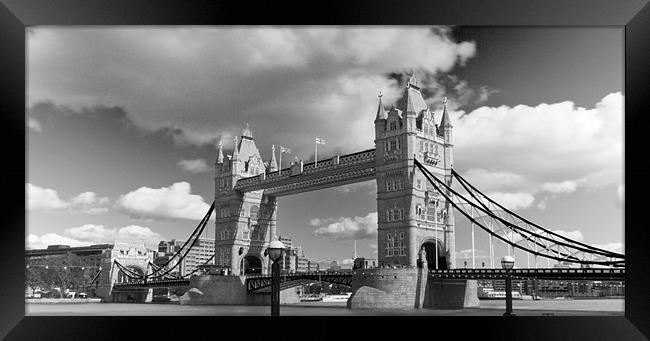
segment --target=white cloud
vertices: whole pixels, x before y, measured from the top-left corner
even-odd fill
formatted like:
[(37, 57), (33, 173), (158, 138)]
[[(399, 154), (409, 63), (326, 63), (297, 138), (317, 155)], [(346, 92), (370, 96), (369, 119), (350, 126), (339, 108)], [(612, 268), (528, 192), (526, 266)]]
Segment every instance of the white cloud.
[(573, 181), (566, 181), (558, 183), (549, 182), (542, 184), (541, 188), (546, 191), (553, 193), (571, 193), (575, 191), (577, 187), (577, 183)]
[(110, 201), (106, 197), (98, 198), (97, 197), (96, 193), (92, 192), (84, 192), (72, 198), (71, 201), (73, 205), (90, 205), (98, 203), (101, 204), (106, 204)]
[(310, 218), (309, 225), (312, 226), (318, 226), (326, 223), (327, 219), (316, 218), (312, 218), (311, 220)]
[[(530, 189), (526, 179), (523, 175), (502, 171), (494, 171), (481, 168), (472, 168), (462, 173), (462, 177), (466, 179), (474, 186), (483, 192), (490, 191), (521, 189)], [(459, 188), (463, 187), (457, 186)]]
[(551, 104), (542, 103), (534, 107), (523, 105), (512, 107), (481, 107), (468, 114), (458, 118), (462, 112), (455, 113), (454, 129), (456, 166), (472, 165), (468, 168), (491, 169), (497, 164), (498, 171), (519, 175), (538, 187), (545, 183), (564, 185), (558, 186), (549, 185), (551, 190), (567, 191), (572, 188), (569, 182), (584, 179), (581, 185), (602, 187), (611, 184), (620, 184), (622, 177), (622, 142), (623, 97), (621, 93), (613, 93), (606, 96), (591, 109), (577, 107), (570, 101)]
[[(472, 254), (472, 250), (471, 248), (469, 249), (464, 249), (456, 252), (456, 259), (459, 260), (467, 260), (468, 262), (468, 266), (471, 266)], [(474, 249), (474, 254), (476, 259), (478, 260), (483, 259), (487, 259), (488, 257), (486, 251), (479, 249)]]
[(118, 231), (117, 236), (117, 240), (141, 241), (148, 245), (157, 245), (161, 240), (165, 240), (163, 236), (157, 233), (153, 232), (150, 228), (136, 225), (131, 225), (120, 228)]
[(624, 254), (624, 244), (620, 242), (609, 242), (611, 243), (599, 244), (590, 244), (595, 247), (613, 252)]
[(48, 245), (67, 245), (72, 247), (85, 246), (89, 245), (92, 243), (77, 240), (72, 238), (61, 236), (55, 233), (48, 233), (41, 236), (39, 236), (32, 234), (28, 235), (26, 243), (26, 248), (31, 249), (42, 249), (47, 248)]
[(354, 262), (354, 260), (350, 258), (346, 258), (348, 259), (344, 259), (340, 261), (338, 261), (338, 263), (340, 266), (353, 264)]
[(205, 172), (210, 170), (210, 167), (209, 167), (204, 159), (198, 159), (194, 160), (182, 160), (177, 163), (178, 166), (185, 171), (192, 173), (200, 173)]
[(153, 232), (150, 228), (136, 225), (131, 225), (119, 228), (106, 229), (103, 225), (85, 224), (84, 225), (67, 229), (63, 231), (64, 237), (55, 233), (48, 233), (41, 236), (31, 234), (27, 236), (27, 248), (36, 249), (47, 248), (48, 245), (56, 245), (54, 244), (67, 245), (73, 247), (104, 243), (112, 244), (117, 240), (144, 242), (149, 247), (154, 247), (162, 240), (166, 238), (160, 234)]
[(494, 89), (490, 89), (490, 88), (486, 86), (482, 86), (479, 88), (479, 92), (478, 97), (475, 103), (480, 104), (486, 102), (492, 94), (499, 93), (500, 91), (501, 90)]
[(168, 187), (156, 188), (142, 187), (121, 196), (116, 203), (117, 207), (132, 216), (138, 218), (152, 218), (156, 219), (179, 218), (198, 220), (202, 219), (208, 211), (209, 206), (200, 195), (191, 194), (191, 185), (187, 182), (177, 182)]
[(40, 122), (36, 119), (32, 117), (29, 117), (28, 120), (28, 127), (33, 130), (40, 133), (42, 132), (42, 128)]
[(107, 205), (110, 203), (109, 199), (105, 197), (97, 197), (96, 193), (92, 192), (84, 192), (72, 198), (71, 201), (70, 210), (76, 212), (80, 212), (88, 214), (95, 214), (104, 213), (108, 211)]
[(510, 210), (516, 210), (522, 208), (527, 208), (533, 203), (534, 199), (533, 195), (526, 193), (522, 192), (516, 193), (510, 193), (494, 192), (492, 193), (486, 194), (487, 196), (506, 208)]
[(114, 240), (117, 233), (117, 229), (107, 229), (102, 225), (88, 224), (80, 226), (71, 228), (64, 230), (64, 235), (70, 238), (98, 243), (108, 242)]
[(548, 202), (549, 197), (546, 197), (538, 202), (537, 207), (542, 210), (546, 209)]
[(357, 192), (362, 191), (366, 192), (368, 194), (376, 194), (376, 180), (371, 180), (373, 181), (368, 181), (350, 184), (342, 186), (336, 187), (337, 190), (345, 194)]
[[(363, 217), (357, 216), (352, 218), (348, 217), (342, 217), (333, 221), (332, 220), (326, 221), (320, 220), (316, 221), (312, 219), (312, 222), (318, 222), (322, 225), (327, 224), (326, 226), (322, 226), (312, 232), (313, 236), (327, 237), (335, 240), (350, 239), (372, 239), (377, 237), (377, 212), (371, 212)], [(315, 225), (310, 222), (313, 227)]]
[[(402, 89), (388, 74), (411, 72), (441, 74), (463, 64), (477, 53), (474, 42), (454, 42), (449, 28), (410, 27), (287, 28), (271, 27), (235, 28), (92, 28), (61, 29), (51, 27), (34, 29), (28, 40), (29, 58), (29, 105), (51, 98), (73, 108), (101, 103), (108, 106), (117, 105), (127, 109), (129, 116), (137, 126), (150, 131), (165, 129), (179, 142), (200, 145), (213, 143), (219, 135), (238, 135), (245, 121), (251, 122), (255, 137), (269, 144), (291, 141), (295, 155), (307, 159), (313, 154), (310, 145), (314, 135), (329, 133), (322, 138), (338, 142), (324, 147), (322, 155), (352, 152), (373, 146), (373, 129), (367, 129), (374, 116), (377, 104), (377, 93), (383, 89), (385, 105), (395, 103)], [(305, 126), (305, 112), (318, 120), (305, 129), (280, 129), (287, 126)], [(89, 44), (102, 48), (88, 49)], [(350, 115), (350, 109), (359, 114)]]
[[(528, 207), (527, 201), (541, 191), (557, 194), (572, 193), (581, 188), (589, 190), (622, 184), (622, 156), (623, 148), (622, 127), (624, 96), (619, 92), (606, 95), (591, 109), (577, 107), (570, 101), (551, 104), (543, 103), (533, 107), (527, 105), (492, 107), (481, 107), (466, 115), (462, 112), (453, 112), (455, 147), (454, 155), (456, 167), (462, 169), (464, 177), (482, 191), (519, 193), (519, 207)], [(549, 197), (537, 203), (539, 208), (544, 209)], [(523, 191), (529, 195), (523, 196)], [(516, 199), (510, 195), (510, 200)]]
[(59, 198), (57, 193), (55, 190), (43, 188), (27, 183), (26, 187), (28, 203), (28, 209), (31, 211), (35, 211), (39, 210), (44, 211), (48, 211), (62, 209), (69, 207), (70, 203), (64, 201)]
[(57, 191), (41, 187), (26, 183), (26, 187), (28, 202), (27, 208), (31, 211), (41, 211), (48, 212), (65, 211), (71, 213), (76, 213), (95, 214), (107, 212), (108, 208), (104, 206), (109, 205), (109, 199), (105, 197), (98, 198), (94, 192), (84, 192), (74, 197), (68, 201), (63, 200), (59, 198)]
[(581, 242), (584, 240), (584, 236), (581, 231), (576, 230), (572, 231), (556, 230), (552, 231), (560, 235), (575, 241)]

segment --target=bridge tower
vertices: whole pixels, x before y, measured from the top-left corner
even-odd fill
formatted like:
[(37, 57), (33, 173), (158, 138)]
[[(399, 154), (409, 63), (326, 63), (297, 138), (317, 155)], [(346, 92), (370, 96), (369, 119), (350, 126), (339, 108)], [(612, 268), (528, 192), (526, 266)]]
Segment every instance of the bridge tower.
[(375, 122), (376, 166), (378, 229), (378, 257), (380, 264), (414, 266), (418, 265), (418, 255), (422, 248), (429, 268), (455, 268), (455, 239), (453, 213), (453, 208), (429, 183), (414, 165), (414, 156), (432, 172), (451, 185), (451, 170), (453, 166), (453, 149), (452, 128), (445, 100), (440, 124), (436, 125), (434, 115), (425, 102), (414, 75), (411, 75), (397, 106), (387, 111), (383, 106), (380, 93)]
[(233, 189), (239, 179), (256, 176), (264, 177), (267, 171), (275, 171), (277, 168), (274, 157), (268, 166), (264, 163), (256, 146), (250, 129), (248, 125), (243, 130), (240, 138), (235, 137), (233, 153), (224, 158), (223, 151), (223, 145), (220, 140), (218, 155), (215, 166), (215, 264), (231, 269), (233, 274), (260, 273), (264, 274), (269, 273), (270, 265), (265, 253), (268, 244), (275, 236), (276, 213), (277, 198), (270, 196), (264, 195), (262, 190), (240, 193)]

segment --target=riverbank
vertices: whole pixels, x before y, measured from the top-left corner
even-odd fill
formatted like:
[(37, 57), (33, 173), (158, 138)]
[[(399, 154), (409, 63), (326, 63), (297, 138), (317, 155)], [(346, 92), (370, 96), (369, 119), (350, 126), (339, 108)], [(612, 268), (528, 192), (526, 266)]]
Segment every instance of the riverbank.
[(44, 304), (65, 303), (100, 303), (102, 298), (28, 298), (25, 303), (38, 304)]
[[(192, 306), (175, 304), (127, 303), (101, 303), (43, 304), (38, 303), (26, 303), (26, 315), (31, 316), (266, 316), (270, 314), (270, 308), (266, 306), (212, 306), (208, 305)], [(481, 306), (477, 308), (457, 310), (441, 310), (421, 309), (399, 310), (352, 310), (346, 308), (345, 303), (335, 302), (303, 302), (295, 304), (281, 306), (281, 314), (288, 316), (355, 316), (409, 315), (416, 316), (501, 316), (505, 308), (505, 301), (481, 301)], [(582, 300), (578, 302), (564, 301), (517, 301), (513, 302), (514, 311), (520, 316), (541, 316), (545, 315), (566, 316), (624, 316), (624, 300)]]

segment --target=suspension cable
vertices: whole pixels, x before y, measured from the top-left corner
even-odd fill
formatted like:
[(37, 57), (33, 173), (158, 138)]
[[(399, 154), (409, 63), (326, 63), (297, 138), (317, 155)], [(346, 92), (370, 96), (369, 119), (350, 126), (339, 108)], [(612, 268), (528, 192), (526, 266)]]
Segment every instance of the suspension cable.
[[(492, 235), (505, 242), (509, 245), (515, 246), (524, 250), (527, 250), (522, 247), (518, 246), (517, 244), (513, 243), (488, 229), (483, 225), (467, 214), (449, 198), (445, 195), (442, 192), (431, 180), (427, 174), (423, 172), (424, 175), (435, 188), (439, 192), (456, 208), (471, 221), (478, 225), (487, 232)], [(446, 185), (432, 175), (433, 178), (444, 186), (450, 191), (454, 194), (468, 202), (468, 203), (474, 207), (469, 200)], [(491, 212), (482, 209), (478, 207), (475, 207), (486, 213), (486, 215), (492, 217)], [(573, 255), (566, 255), (564, 254), (567, 258), (576, 259)], [(547, 249), (543, 244), (535, 243)], [(543, 254), (539, 253), (539, 255), (547, 257)]]
[[(603, 255), (606, 253), (609, 257), (616, 258), (625, 258), (625, 256), (611, 251), (602, 249), (577, 241), (573, 240), (569, 238), (556, 233), (522, 217), (504, 207), (500, 204), (490, 198), (475, 187), (454, 170), (452, 168), (452, 175), (457, 178), (463, 187), (471, 194), (471, 192), (467, 189), (466, 185), (470, 187), (475, 191), (479, 193), (482, 197), (486, 199), (490, 202), (509, 214), (514, 216), (522, 221), (539, 229), (545, 232), (560, 238), (569, 242), (574, 243)], [(477, 199), (482, 205), (484, 204)]]
[[(558, 254), (566, 257), (567, 259), (557, 258), (559, 257), (545, 255), (538, 252), (527, 249), (517, 244), (504, 239), (500, 236), (487, 229), (487, 228), (468, 215), (455, 204), (451, 201), (452, 205), (457, 208), (469, 219), (480, 226), (490, 234), (495, 236), (508, 244), (534, 254), (553, 259), (566, 261), (568, 259), (576, 260), (575, 256), (563, 253), (558, 250)], [(424, 169), (422, 173), (427, 173), (432, 176), (436, 181), (455, 194), (466, 201), (474, 207), (484, 212), (491, 217), (501, 220), (500, 217), (495, 217), (492, 212), (487, 212), (479, 207), (477, 207), (466, 198), (433, 176), (428, 170)], [(607, 265), (623, 263), (625, 261), (611, 261), (607, 262), (591, 261), (573, 261), (578, 263), (593, 264), (605, 264)], [(544, 249), (549, 250), (549, 248), (537, 242), (533, 241), (534, 243), (543, 247)], [(436, 188), (440, 193), (440, 189), (432, 183)], [(527, 241), (531, 239), (527, 236), (525, 236)], [(429, 181), (431, 181), (426, 174), (425, 175)], [(523, 228), (513, 225), (519, 229)], [(421, 163), (418, 167), (422, 168)], [(510, 226), (512, 224), (508, 222)], [(529, 233), (528, 231), (524, 231)]]
[[(171, 272), (176, 266), (180, 266), (180, 264), (190, 251), (191, 247), (185, 251), (185, 252), (178, 261), (177, 264), (170, 268), (166, 271), (164, 273), (155, 275), (145, 276), (145, 278), (156, 278), (161, 277)], [(197, 240), (198, 240), (198, 236), (200, 236), (204, 229), (214, 208), (215, 204), (214, 201), (203, 222), (203, 224), (200, 229), (197, 236)], [(196, 241), (196, 240), (192, 243), (192, 247)], [(189, 241), (191, 239), (188, 239), (188, 243)]]
[[(175, 254), (171, 257), (157, 270), (147, 276), (153, 276), (163, 268), (164, 268), (170, 263), (171, 263), (174, 258), (181, 253), (191, 240), (192, 240), (199, 229), (203, 230), (203, 228), (209, 219), (213, 210), (215, 206), (215, 201), (213, 201), (208, 212), (202, 219), (187, 240)], [(178, 265), (182, 259), (177, 263)], [(199, 234), (200, 236), (200, 231)]]
[(136, 279), (138, 280), (143, 279), (143, 276), (138, 274), (135, 272), (127, 268), (121, 264), (116, 260), (114, 260), (114, 264), (117, 265), (119, 271), (120, 271), (127, 277), (131, 279)]
[(90, 283), (89, 282), (88, 286), (91, 286), (96, 280), (99, 276), (102, 270), (99, 270), (94, 276)]
[[(482, 224), (469, 215), (463, 210), (450, 198), (428, 177), (430, 173), (438, 183), (443, 183), (436, 178), (416, 159), (414, 159), (415, 164), (420, 169), (427, 179), (435, 188), (440, 194), (444, 196), (446, 200), (450, 203), (472, 222), (478, 225), (487, 232), (501, 240), (505, 243), (528, 252), (548, 258), (560, 261), (566, 261), (567, 259), (541, 253), (527, 249), (515, 243), (514, 243), (491, 231)], [(577, 259), (575, 256), (569, 255), (564, 255), (570, 259), (576, 259), (572, 262), (583, 264), (595, 264), (610, 265), (622, 263), (621, 261), (616, 262), (608, 261), (585, 261)], [(445, 184), (441, 184), (452, 193), (462, 198), (471, 204), (469, 200), (455, 191)], [(484, 212), (492, 217), (493, 212)], [(479, 207), (475, 207), (483, 211), (485, 211)], [(557, 251), (560, 255), (561, 252)]]
[[(533, 231), (529, 231), (525, 228), (521, 227), (498, 216), (478, 198), (476, 196), (467, 186), (467, 185), (471, 186), (465, 179), (458, 179), (462, 186), (485, 210), (480, 209), (491, 217), (499, 221), (510, 228), (519, 230), (523, 232), (559, 245), (576, 249), (588, 253), (595, 253), (606, 257), (619, 258), (620, 255), (609, 251), (600, 249), (593, 247), (583, 248), (570, 243), (575, 243), (582, 244), (570, 239), (557, 235), (561, 238), (570, 242), (568, 243), (543, 235), (537, 233)], [(506, 212), (522, 220), (523, 219), (492, 200), (472, 186), (474, 190), (478, 192), (485, 198), (496, 204)], [(546, 246), (530, 239), (528, 236), (525, 236), (527, 241), (531, 241), (537, 245), (547, 248)], [(543, 229), (541, 230), (545, 232), (550, 232)], [(474, 208), (476, 206), (470, 203)], [(552, 235), (556, 235), (553, 232)]]
[[(161, 270), (161, 267), (151, 262), (149, 262), (148, 265), (152, 267), (154, 270), (159, 271), (160, 268)], [(166, 278), (169, 279), (173, 279), (173, 276), (169, 275), (166, 276), (170, 276)]]

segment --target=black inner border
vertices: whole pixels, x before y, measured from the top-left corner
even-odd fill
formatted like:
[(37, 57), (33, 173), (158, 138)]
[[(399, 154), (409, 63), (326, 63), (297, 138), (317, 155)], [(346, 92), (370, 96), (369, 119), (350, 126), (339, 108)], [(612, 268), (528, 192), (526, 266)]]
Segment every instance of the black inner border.
[[(650, 297), (647, 283), (650, 272), (650, 258), (646, 248), (650, 243), (647, 226), (643, 223), (645, 204), (643, 199), (650, 188), (644, 178), (650, 174), (644, 149), (650, 103), (650, 62), (650, 7), (647, 0), (614, 1), (604, 0), (502, 0), (392, 1), (384, 0), (347, 2), (337, 1), (313, 2), (247, 2), (156, 0), (0, 0), (0, 106), (3, 128), (1, 136), (5, 154), (0, 182), (7, 194), (3, 196), (3, 232), (0, 267), (3, 271), (0, 299), (0, 336), (10, 340), (81, 340), (191, 337), (195, 335), (214, 338), (236, 337), (250, 339), (270, 338), (272, 332), (276, 338), (376, 338), (397, 338), (414, 335), (430, 338), (451, 336), (455, 338), (565, 340), (638, 340), (650, 337)], [(596, 26), (604, 25), (625, 26), (625, 184), (633, 184), (625, 188), (625, 247), (627, 262), (625, 317), (522, 317), (509, 319), (498, 317), (471, 317), (435, 319), (428, 317), (353, 317), (345, 320), (341, 317), (279, 317), (283, 320), (261, 317), (25, 317), (23, 292), (24, 272), (24, 214), (26, 170), (25, 151), (13, 147), (20, 139), (26, 143), (25, 106), (25, 26), (38, 25), (191, 25), (231, 25), (254, 24), (279, 25), (471, 25)]]

